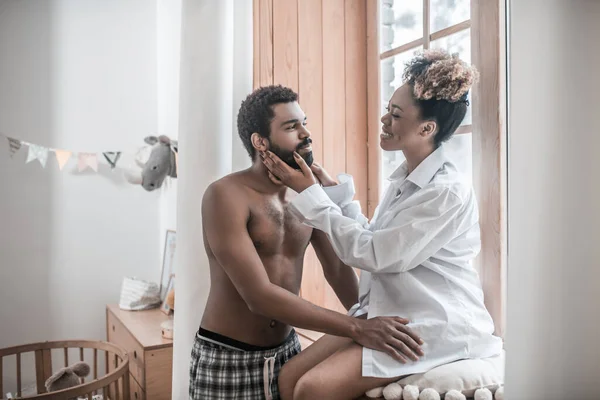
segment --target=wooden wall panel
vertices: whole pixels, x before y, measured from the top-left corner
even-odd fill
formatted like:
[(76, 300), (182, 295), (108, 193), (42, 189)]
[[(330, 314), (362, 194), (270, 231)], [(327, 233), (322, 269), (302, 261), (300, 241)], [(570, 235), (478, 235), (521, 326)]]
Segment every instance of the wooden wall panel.
[[(253, 64), (261, 70), (255, 73), (255, 87), (271, 84), (281, 84), (291, 88), (299, 93), (299, 102), (308, 117), (308, 126), (312, 136), (315, 159), (322, 164), (335, 177), (338, 173), (347, 172), (354, 176), (358, 198), (367, 212), (367, 153), (367, 44), (366, 19), (367, 7), (364, 0), (254, 0), (255, 22), (259, 24), (254, 30), (255, 57), (260, 57)], [(345, 312), (343, 307), (325, 280), (320, 265), (313, 249), (309, 246), (305, 259), (301, 296), (317, 305)]]
[(367, 156), (368, 152), (367, 141), (367, 58), (366, 31), (366, 4), (364, 0), (346, 0), (345, 5), (345, 63), (346, 68), (345, 81), (346, 102), (345, 106), (346, 126), (346, 171), (354, 177), (356, 188), (356, 199), (360, 201), (363, 210), (367, 211), (367, 188), (368, 168), (364, 167), (368, 165)]
[(324, 149), (323, 165), (334, 176), (346, 170), (346, 139), (345, 135), (346, 127), (345, 106), (346, 102), (345, 59), (345, 0), (325, 0), (323, 4), (323, 73), (324, 135), (323, 139)]
[[(323, 144), (324, 148), (323, 165), (334, 178), (338, 173), (346, 172), (346, 85), (345, 32), (345, 0), (323, 0), (323, 9), (323, 100), (324, 115), (323, 124)], [(340, 303), (331, 288), (328, 284), (325, 288), (325, 301), (322, 306), (331, 309), (338, 309)]]
[[(260, 68), (259, 81), (256, 87), (273, 84), (273, 0), (254, 0), (258, 3), (259, 21), (259, 25), (258, 30), (259, 38), (254, 38), (254, 43), (258, 42), (260, 59), (259, 64)], [(255, 11), (258, 7), (254, 7)]]
[(274, 83), (289, 87), (297, 92), (299, 87), (298, 40), (298, 0), (273, 0), (273, 69)]
[(373, 216), (375, 210), (379, 202), (380, 192), (381, 168), (377, 167), (380, 162), (380, 156), (379, 137), (381, 132), (380, 115), (381, 111), (380, 102), (380, 85), (379, 38), (379, 0), (366, 0), (367, 16), (367, 85), (368, 141), (368, 177), (367, 210), (369, 218)]
[(260, 5), (259, 1), (255, 0), (253, 3), (253, 88), (256, 89), (260, 84), (260, 60), (261, 62), (260, 53)]
[[(321, 163), (323, 159), (323, 56), (322, 33), (322, 0), (298, 0), (298, 32), (299, 102), (307, 116), (308, 128), (312, 134), (314, 159)], [(324, 278), (323, 272), (313, 247), (309, 246), (305, 257), (301, 296), (317, 304), (322, 305), (326, 304), (327, 283)]]
[(300, 0), (298, 4), (299, 68), (299, 102), (308, 117), (308, 125), (313, 141), (313, 152), (315, 160), (322, 162), (323, 158), (323, 70), (322, 17), (322, 0)]

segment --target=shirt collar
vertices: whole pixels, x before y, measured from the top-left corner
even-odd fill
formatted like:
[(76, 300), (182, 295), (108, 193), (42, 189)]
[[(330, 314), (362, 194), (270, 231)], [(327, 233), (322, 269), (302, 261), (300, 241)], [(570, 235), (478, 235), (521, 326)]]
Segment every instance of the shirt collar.
[(431, 181), (431, 180), (447, 160), (447, 159), (443, 145), (439, 147), (417, 166), (418, 167), (407, 176), (408, 172), (406, 161), (405, 161), (392, 173), (388, 179), (391, 181), (402, 181), (406, 180), (410, 181), (419, 187), (422, 188)]

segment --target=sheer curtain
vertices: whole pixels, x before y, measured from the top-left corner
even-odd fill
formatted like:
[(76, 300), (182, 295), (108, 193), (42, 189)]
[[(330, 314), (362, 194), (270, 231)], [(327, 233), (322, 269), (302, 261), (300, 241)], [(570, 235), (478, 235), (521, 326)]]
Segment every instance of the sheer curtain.
[(188, 397), (188, 371), (194, 334), (198, 328), (210, 286), (208, 264), (203, 246), (201, 211), (202, 197), (207, 186), (215, 180), (233, 171), (249, 165), (249, 159), (241, 146), (234, 126), (240, 102), (252, 89), (252, 36), (252, 0), (182, 0), (182, 14), (179, 125), (179, 169), (177, 200), (177, 222), (178, 242), (176, 268), (176, 309), (174, 322), (173, 399), (183, 399)]
[(509, 109), (508, 256), (506, 399), (599, 399), (598, 384), (600, 373), (600, 323), (598, 307), (600, 303), (600, 181), (598, 177), (598, 150), (600, 143), (599, 99), (600, 81), (598, 70), (600, 51), (597, 40), (600, 35), (600, 2), (583, 0), (562, 1), (556, 0), (510, 1), (508, 38), (510, 45), (509, 72)]

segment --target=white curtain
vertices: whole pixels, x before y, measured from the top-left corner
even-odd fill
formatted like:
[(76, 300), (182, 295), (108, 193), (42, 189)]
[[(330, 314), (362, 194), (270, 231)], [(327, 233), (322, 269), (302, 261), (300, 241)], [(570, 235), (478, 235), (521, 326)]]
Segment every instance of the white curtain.
[(193, 337), (199, 326), (210, 285), (208, 264), (203, 245), (201, 210), (202, 197), (206, 188), (210, 183), (231, 172), (249, 165), (249, 159), (241, 146), (235, 127), (235, 122), (240, 102), (252, 89), (253, 44), (252, 15), (252, 0), (182, 0), (182, 13), (179, 142), (179, 167), (181, 172), (178, 178), (177, 209), (177, 226), (178, 238), (176, 284), (176, 307), (174, 325), (173, 399), (184, 399), (188, 397), (188, 373)]
[(509, 240), (506, 349), (506, 398), (511, 400), (576, 399), (598, 399), (600, 374), (600, 314), (598, 310), (600, 303), (600, 180), (598, 176), (598, 149), (600, 145), (599, 95), (600, 89), (600, 48), (597, 43), (600, 32), (600, 2), (584, 0), (515, 0), (510, 2), (509, 123), (508, 236)]

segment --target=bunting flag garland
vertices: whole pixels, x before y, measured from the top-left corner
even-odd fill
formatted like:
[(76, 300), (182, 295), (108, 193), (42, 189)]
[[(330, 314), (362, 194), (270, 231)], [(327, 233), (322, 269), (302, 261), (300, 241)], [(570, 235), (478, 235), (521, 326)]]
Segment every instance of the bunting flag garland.
[(93, 153), (79, 153), (78, 156), (78, 170), (81, 172), (87, 169), (88, 167), (97, 172), (98, 168), (98, 164), (97, 155)]
[[(9, 157), (13, 159), (15, 154), (20, 151), (23, 147), (27, 147), (28, 152), (25, 163), (30, 163), (35, 160), (39, 161), (40, 165), (45, 169), (49, 157), (49, 153), (54, 153), (59, 170), (63, 170), (71, 158), (76, 158), (78, 171), (81, 172), (88, 169), (98, 172), (99, 162), (98, 153), (88, 152), (76, 152), (69, 150), (52, 148), (28, 142), (0, 133), (0, 139), (5, 138), (8, 144)], [(117, 167), (117, 163), (122, 159), (123, 152), (119, 151), (100, 152), (101, 153), (112, 171)], [(152, 150), (146, 145), (136, 151), (143, 149), (148, 152)]]
[[(148, 159), (153, 149), (152, 145), (144, 145), (139, 147), (130, 153), (126, 153), (118, 151), (82, 152), (48, 147), (41, 145), (32, 143), (22, 140), (0, 133), (0, 143), (8, 143), (8, 154), (11, 159), (16, 159), (14, 156), (24, 148), (27, 150), (25, 163), (28, 164), (37, 160), (44, 170), (48, 164), (48, 159), (53, 153), (59, 170), (63, 171), (71, 159), (75, 160), (75, 167), (78, 172), (90, 170), (98, 172), (100, 163), (108, 166), (111, 171), (118, 169), (124, 174), (126, 180), (132, 183), (137, 182), (137, 177), (138, 171)], [(175, 162), (177, 170), (179, 169), (178, 162), (178, 154), (175, 148), (171, 148), (175, 155)], [(123, 160), (127, 154), (127, 161), (125, 166), (118, 167), (117, 164), (123, 164)], [(169, 187), (170, 178), (165, 181), (165, 187)], [(135, 179), (131, 178), (135, 175)], [(5, 138), (6, 142), (2, 139)]]
[(59, 169), (60, 170), (62, 170), (70, 158), (72, 153), (70, 151), (66, 150), (54, 150), (55, 155), (58, 163)]
[(29, 151), (27, 157), (26, 164), (37, 159), (41, 163), (42, 168), (45, 168), (47, 162), (48, 156), (48, 149), (41, 146), (36, 145), (32, 144), (29, 144)]
[(9, 145), (9, 154), (11, 158), (13, 157), (16, 152), (20, 149), (22, 145), (20, 141), (19, 140), (8, 137), (7, 138)]
[(104, 152), (103, 155), (111, 167), (111, 169), (114, 169), (121, 155), (121, 152)]

